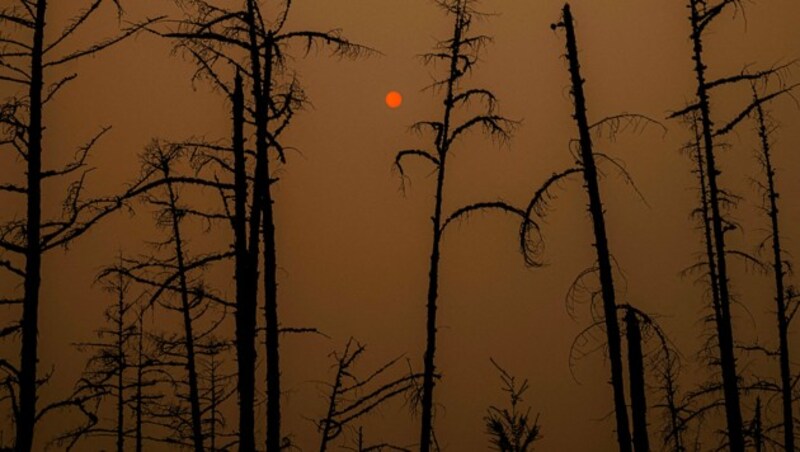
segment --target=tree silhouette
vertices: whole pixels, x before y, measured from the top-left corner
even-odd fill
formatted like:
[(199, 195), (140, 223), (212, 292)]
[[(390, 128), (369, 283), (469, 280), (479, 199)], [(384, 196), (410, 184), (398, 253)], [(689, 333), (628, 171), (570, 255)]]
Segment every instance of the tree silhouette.
[(225, 318), (225, 309), (232, 304), (209, 288), (198, 274), (214, 264), (231, 258), (232, 252), (210, 253), (194, 256), (190, 253), (185, 231), (187, 222), (202, 221), (210, 224), (226, 218), (224, 214), (204, 211), (188, 205), (181, 200), (178, 184), (174, 180), (180, 169), (181, 163), (185, 164), (187, 151), (183, 146), (153, 141), (142, 155), (143, 173), (157, 173), (161, 181), (160, 190), (154, 189), (144, 195), (148, 203), (156, 209), (154, 214), (156, 226), (167, 233), (167, 238), (154, 244), (155, 250), (162, 252), (140, 259), (125, 259), (121, 265), (111, 268), (108, 272), (124, 276), (146, 288), (149, 293), (146, 307), (175, 313), (180, 316), (179, 333), (163, 331), (154, 334), (153, 338), (158, 351), (159, 363), (172, 386), (178, 400), (165, 400), (159, 416), (166, 427), (175, 430), (168, 438), (178, 444), (184, 439), (197, 451), (204, 450), (204, 439), (199, 377), (199, 348)]
[[(434, 82), (430, 88), (442, 93), (444, 108), (439, 119), (417, 122), (411, 127), (418, 132), (429, 131), (434, 134), (433, 151), (418, 149), (408, 149), (399, 151), (395, 158), (395, 165), (402, 177), (406, 176), (401, 162), (408, 157), (422, 157), (434, 166), (437, 177), (432, 223), (432, 245), (430, 258), (427, 295), (426, 346), (423, 363), (424, 367), (421, 401), (421, 414), (420, 451), (426, 452), (430, 451), (433, 423), (434, 387), (437, 376), (435, 363), (440, 254), (442, 236), (446, 226), (452, 221), (477, 210), (496, 209), (521, 215), (521, 211), (501, 202), (479, 203), (458, 209), (448, 217), (443, 216), (443, 204), (445, 197), (445, 179), (448, 156), (456, 141), (469, 131), (480, 129), (487, 135), (502, 142), (507, 141), (516, 123), (494, 112), (498, 100), (490, 90), (482, 88), (466, 88), (462, 85), (477, 63), (480, 54), (490, 40), (490, 36), (470, 34), (473, 21), (480, 13), (475, 9), (473, 0), (443, 0), (436, 3), (454, 20), (452, 36), (438, 43), (433, 51), (423, 55), (423, 61), (427, 64), (441, 63), (447, 67), (446, 75)], [(454, 114), (471, 101), (482, 102), (484, 106), (483, 111), (459, 123)]]
[(628, 349), (628, 367), (630, 384), (631, 415), (633, 426), (633, 449), (637, 452), (650, 452), (647, 424), (647, 410), (645, 376), (645, 367), (642, 343), (642, 334), (639, 320), (636, 312), (632, 309), (627, 309), (624, 317), (626, 338)]
[[(278, 292), (273, 185), (277, 180), (274, 175), (276, 167), (287, 162), (281, 138), (296, 112), (305, 102), (304, 93), (289, 66), (289, 44), (296, 42), (304, 44), (306, 55), (315, 48), (329, 48), (335, 56), (353, 58), (370, 53), (372, 49), (350, 42), (336, 30), (324, 32), (309, 30), (290, 31), (286, 27), (292, 7), (292, 1), (282, 1), (273, 10), (266, 10), (258, 0), (246, 0), (241, 9), (228, 9), (204, 1), (180, 2), (187, 18), (179, 23), (177, 30), (161, 34), (178, 40), (178, 47), (186, 51), (198, 65), (197, 76), (208, 78), (233, 99), (234, 109), (233, 165), (226, 164), (222, 159), (212, 158), (224, 171), (234, 173), (236, 189), (232, 198), (235, 208), (232, 217), (237, 258), (236, 341), (237, 345), (240, 449), (255, 450), (255, 432), (254, 427), (256, 314), (258, 291), (259, 248), (263, 241), (263, 270), (267, 381), (267, 412), (266, 421), (267, 451), (275, 452), (280, 450), (283, 437), (281, 432)], [(221, 72), (232, 68), (248, 81), (250, 88), (250, 97), (244, 95), (243, 83), (230, 88)], [(243, 128), (248, 124), (254, 125), (255, 149), (245, 153)], [(256, 161), (248, 173), (245, 159), (248, 155)], [(249, 213), (245, 209), (251, 193)]]
[[(50, 169), (45, 167), (49, 147), (45, 146), (43, 116), (51, 101), (77, 74), (57, 76), (59, 70), (87, 57), (94, 56), (134, 35), (154, 19), (126, 27), (117, 35), (81, 48), (74, 44), (76, 34), (107, 5), (122, 13), (119, 0), (93, 0), (77, 13), (68, 24), (60, 29), (48, 24), (48, 0), (15, 2), (0, 9), (0, 22), (4, 30), (14, 30), (14, 35), (4, 32), (0, 45), (0, 81), (13, 88), (16, 94), (2, 104), (0, 119), (3, 135), (0, 146), (21, 158), (25, 183), (0, 184), (0, 191), (22, 196), (26, 206), (24, 216), (0, 223), (0, 265), (23, 280), (23, 296), (13, 301), (23, 309), (18, 327), (21, 335), (20, 360), (18, 366), (4, 360), (4, 368), (18, 387), (15, 396), (16, 451), (29, 451), (33, 446), (35, 422), (38, 418), (37, 403), (37, 387), (40, 377), (37, 372), (40, 296), (42, 280), (42, 258), (50, 250), (67, 245), (86, 232), (101, 219), (121, 205), (120, 197), (85, 199), (83, 193), (88, 170), (86, 163), (90, 153), (110, 128), (105, 127), (78, 149), (71, 161), (63, 166)], [(59, 201), (64, 205), (61, 216), (50, 219), (43, 216), (42, 205), (51, 203), (51, 196), (43, 190), (43, 185), (54, 180), (67, 181), (69, 188), (65, 197)]]
[[(224, 370), (224, 358), (223, 353), (228, 352), (231, 346), (212, 337), (208, 337), (207, 343), (198, 344), (198, 355), (204, 359), (201, 360), (202, 366), (199, 373), (201, 390), (200, 397), (204, 427), (204, 435), (207, 450), (214, 452), (227, 449), (233, 445), (235, 435), (226, 431), (227, 423), (223, 404), (236, 393), (234, 382), (235, 376), (228, 373)], [(225, 440), (224, 444), (219, 440)]]
[(530, 413), (530, 408), (524, 411), (518, 405), (523, 401), (522, 397), (529, 387), (527, 378), (518, 386), (516, 379), (493, 360), (490, 361), (499, 372), (503, 385), (502, 390), (507, 393), (510, 400), (510, 408), (499, 408), (494, 405), (490, 406), (484, 420), (493, 449), (502, 452), (525, 452), (532, 451), (534, 442), (540, 439), (540, 427), (538, 421), (538, 415), (532, 419)]
[[(385, 363), (365, 377), (357, 377), (357, 361), (366, 350), (365, 346), (350, 338), (341, 353), (334, 352), (330, 355), (336, 361), (333, 382), (328, 384), (329, 388), (327, 414), (317, 422), (320, 433), (320, 452), (328, 451), (332, 442), (340, 436), (346, 428), (393, 398), (407, 393), (415, 388), (415, 382), (421, 375), (413, 374), (387, 379), (383, 376), (395, 367), (400, 358), (396, 358)], [(372, 446), (371, 450), (381, 450), (381, 448), (399, 448), (385, 444), (379, 446)], [(357, 450), (365, 450), (362, 444)], [(362, 433), (359, 427), (359, 440)]]
[(620, 331), (617, 316), (617, 305), (612, 270), (611, 255), (609, 249), (602, 201), (600, 191), (594, 151), (592, 146), (591, 129), (586, 112), (586, 102), (583, 88), (584, 80), (581, 76), (576, 39), (572, 15), (569, 4), (564, 4), (561, 22), (552, 27), (563, 27), (566, 33), (566, 48), (575, 113), (574, 117), (579, 131), (579, 153), (578, 160), (584, 180), (584, 187), (589, 199), (589, 210), (592, 220), (597, 258), (597, 272), (599, 276), (602, 295), (604, 324), (606, 332), (609, 362), (611, 367), (611, 382), (613, 389), (616, 424), (617, 440), (620, 452), (631, 452), (631, 436), (629, 428), (627, 408), (625, 400)]
[(782, 248), (778, 205), (779, 195), (776, 185), (776, 169), (773, 163), (770, 137), (776, 127), (762, 104), (758, 88), (754, 82), (750, 84), (753, 95), (753, 103), (756, 107), (753, 113), (760, 144), (760, 152), (758, 159), (763, 171), (765, 180), (757, 182), (763, 201), (762, 207), (770, 221), (770, 233), (761, 246), (769, 246), (772, 256), (771, 263), (774, 278), (778, 341), (778, 356), (782, 413), (782, 424), (784, 436), (784, 448), (788, 451), (794, 450), (794, 421), (791, 359), (789, 344), (789, 326), (799, 306), (793, 287), (787, 284), (786, 278), (790, 264), (786, 259), (787, 252)]
[(745, 73), (713, 80), (708, 79), (703, 39), (710, 26), (724, 11), (741, 8), (740, 0), (720, 0), (716, 2), (708, 2), (704, 0), (689, 0), (692, 52), (696, 85), (696, 100), (669, 116), (673, 118), (687, 116), (692, 124), (698, 122), (700, 145), (704, 170), (700, 177), (703, 187), (701, 191), (706, 248), (708, 258), (708, 275), (711, 288), (718, 353), (718, 362), (721, 371), (728, 444), (732, 452), (744, 452), (745, 446), (738, 376), (736, 368), (735, 343), (731, 311), (731, 296), (728, 263), (728, 256), (731, 252), (726, 245), (725, 233), (737, 227), (725, 218), (723, 210), (725, 206), (735, 205), (735, 200), (718, 184), (721, 173), (716, 154), (720, 140), (737, 126), (758, 106), (786, 92), (788, 88), (783, 87), (748, 104), (728, 122), (717, 128), (712, 117), (711, 96), (716, 88), (749, 82), (782, 73), (789, 65), (775, 67), (752, 74)]
[(96, 351), (88, 360), (84, 374), (79, 383), (80, 388), (95, 397), (98, 403), (105, 397), (114, 398), (114, 418), (111, 426), (98, 426), (96, 414), (90, 413), (88, 424), (70, 433), (63, 438), (72, 437), (67, 449), (71, 449), (77, 440), (84, 436), (114, 436), (117, 452), (125, 451), (125, 439), (129, 432), (126, 426), (126, 406), (130, 400), (130, 393), (135, 387), (134, 380), (130, 378), (130, 372), (133, 368), (132, 345), (138, 333), (135, 317), (138, 306), (137, 300), (129, 300), (130, 283), (119, 276), (109, 281), (105, 281), (104, 289), (115, 296), (117, 302), (106, 309), (105, 317), (110, 326), (98, 330), (97, 335), (101, 342), (77, 344), (80, 349), (88, 349)]
[[(97, 277), (105, 291), (113, 295), (116, 302), (106, 309), (105, 316), (108, 326), (96, 330), (97, 341), (75, 344), (82, 351), (94, 351), (87, 361), (84, 372), (77, 384), (72, 400), (76, 401), (85, 418), (83, 424), (61, 435), (56, 439), (55, 444), (68, 450), (74, 449), (80, 440), (95, 437), (112, 437), (115, 441), (115, 447), (118, 452), (126, 450), (126, 440), (133, 437), (136, 451), (141, 451), (143, 446), (142, 426), (144, 406), (157, 402), (162, 396), (156, 389), (165, 379), (157, 364), (157, 360), (145, 344), (147, 338), (143, 328), (142, 296), (132, 299), (130, 295), (132, 282), (122, 274), (104, 271)], [(108, 419), (104, 414), (104, 403), (109, 400), (113, 403), (112, 418)]]

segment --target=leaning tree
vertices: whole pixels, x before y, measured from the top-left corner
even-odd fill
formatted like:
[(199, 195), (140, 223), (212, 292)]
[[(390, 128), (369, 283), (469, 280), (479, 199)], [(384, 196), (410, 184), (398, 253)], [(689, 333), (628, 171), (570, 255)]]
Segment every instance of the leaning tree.
[[(607, 355), (611, 370), (611, 381), (618, 447), (621, 452), (630, 452), (633, 448), (625, 391), (622, 349), (622, 333), (618, 316), (623, 305), (619, 303), (614, 281), (615, 263), (610, 248), (600, 184), (600, 162), (615, 167), (631, 186), (635, 187), (627, 172), (618, 161), (595, 149), (592, 136), (601, 132), (612, 136), (629, 128), (636, 130), (657, 123), (646, 116), (627, 113), (608, 117), (594, 123), (588, 121), (587, 104), (584, 89), (585, 80), (582, 76), (573, 17), (568, 3), (563, 6), (561, 21), (550, 26), (554, 29), (564, 29), (566, 37), (566, 58), (571, 84), (571, 93), (574, 109), (573, 115), (578, 131), (578, 138), (571, 141), (571, 150), (576, 166), (554, 174), (537, 190), (522, 215), (529, 222), (546, 214), (548, 205), (552, 198), (551, 189), (564, 180), (580, 174), (583, 180), (583, 187), (587, 196), (589, 216), (592, 223), (596, 261), (592, 266), (580, 273), (568, 293), (568, 299), (576, 298), (582, 287), (588, 287), (588, 279), (597, 278), (600, 288), (589, 290), (592, 314), (597, 316), (596, 322), (585, 331), (601, 326), (604, 330)], [(633, 408), (641, 417), (646, 410), (643, 391), (643, 368), (642, 357), (634, 352), (628, 360), (635, 365), (628, 371), (637, 384), (632, 388)], [(536, 263), (537, 247), (531, 248), (530, 243), (538, 244), (540, 240), (532, 241), (528, 239), (530, 232), (539, 230), (522, 226), (520, 237), (522, 247), (530, 263)], [(635, 439), (637, 452), (648, 447), (646, 428), (641, 422), (634, 422), (635, 429), (638, 433)], [(636, 317), (629, 317), (628, 339), (634, 345), (642, 339), (635, 334), (638, 329)], [(596, 309), (595, 302), (599, 300), (603, 306)]]

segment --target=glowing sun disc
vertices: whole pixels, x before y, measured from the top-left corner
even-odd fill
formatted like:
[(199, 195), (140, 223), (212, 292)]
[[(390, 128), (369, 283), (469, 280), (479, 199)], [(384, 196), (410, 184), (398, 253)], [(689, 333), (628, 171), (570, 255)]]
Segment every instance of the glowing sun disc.
[(399, 92), (395, 91), (391, 91), (387, 93), (385, 98), (385, 102), (388, 107), (393, 109), (397, 108), (401, 105), (403, 100), (402, 96)]

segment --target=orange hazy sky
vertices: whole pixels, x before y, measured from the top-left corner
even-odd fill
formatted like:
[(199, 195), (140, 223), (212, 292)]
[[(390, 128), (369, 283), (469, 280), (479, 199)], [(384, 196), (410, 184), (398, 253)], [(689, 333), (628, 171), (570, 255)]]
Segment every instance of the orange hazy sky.
[[(312, 450), (318, 440), (310, 417), (320, 416), (325, 408), (318, 381), (331, 377), (328, 354), (352, 336), (369, 345), (365, 369), (402, 353), (421, 369), (430, 225), (435, 180), (424, 163), (409, 165), (405, 194), (392, 164), (396, 150), (430, 145), (431, 138), (410, 133), (409, 124), (437, 116), (442, 101), (425, 88), (439, 72), (416, 57), (450, 32), (450, 21), (430, 0), (295, 0), (289, 29), (342, 29), (347, 36), (384, 54), (357, 61), (330, 59), (324, 51), (292, 60), (313, 106), (297, 116), (284, 141), (299, 151), (288, 153), (276, 194), (281, 317), (285, 326), (315, 326), (331, 337), (289, 337), (283, 341), (284, 427), (304, 450)], [(570, 364), (570, 348), (577, 334), (592, 322), (586, 305), (567, 310), (564, 297), (574, 277), (593, 262), (591, 230), (580, 183), (565, 183), (544, 226), (546, 267), (527, 270), (517, 250), (517, 221), (496, 214), (478, 215), (446, 232), (442, 251), (438, 357), (443, 379), (437, 386), (437, 437), (448, 452), (487, 449), (482, 419), (488, 406), (506, 401), (490, 357), (531, 384), (525, 401), (540, 415), (543, 437), (537, 451), (614, 451), (611, 391), (603, 353), (595, 353)], [(647, 204), (609, 166), (602, 183), (611, 248), (624, 275), (619, 282), (621, 299), (655, 315), (683, 355), (685, 389), (709, 372), (696, 356), (704, 337), (702, 286), (680, 272), (697, 260), (701, 238), (689, 216), (696, 203), (691, 162), (678, 151), (691, 134), (680, 122), (663, 119), (693, 96), (687, 9), (680, 1), (630, 0), (574, 0), (573, 4), (591, 119), (628, 111), (664, 120), (668, 133), (653, 129), (596, 143), (599, 150), (624, 160)], [(562, 33), (550, 30), (563, 4), (558, 1), (485, 1), (482, 9), (498, 14), (476, 25), (476, 30), (495, 37), (470, 81), (495, 91), (502, 114), (523, 121), (508, 147), (500, 147), (475, 135), (461, 142), (450, 162), (445, 207), (448, 212), (470, 202), (499, 199), (522, 205), (550, 174), (570, 166), (569, 141), (574, 135)], [(119, 192), (138, 173), (137, 155), (152, 138), (228, 140), (228, 103), (205, 82), (190, 83), (193, 64), (171, 51), (171, 43), (148, 33), (62, 71), (81, 74), (45, 112), (47, 162), (63, 162), (102, 125), (114, 126), (92, 157), (91, 194)], [(69, 391), (81, 371), (84, 357), (68, 344), (91, 339), (109, 300), (92, 278), (119, 253), (140, 254), (152, 233), (151, 216), (142, 204), (136, 214), (118, 213), (64, 252), (58, 250), (45, 257), (41, 315), (41, 370), (55, 366), (55, 377), (41, 397), (49, 401)], [(746, 2), (746, 14), (719, 19), (706, 45), (711, 77), (790, 60), (800, 55), (800, 4), (792, 0)], [(752, 252), (767, 233), (750, 177), (761, 177), (754, 159), (755, 137), (749, 122), (727, 141), (733, 146), (721, 156), (722, 184), (745, 198), (733, 215), (743, 227), (729, 236), (733, 247)], [(800, 117), (797, 106), (786, 98), (769, 106), (781, 126), (775, 147), (787, 249), (800, 256), (800, 157)], [(735, 262), (732, 281), (740, 303), (735, 312), (740, 341), (773, 341), (771, 280)], [(400, 444), (415, 444), (418, 426), (401, 404), (390, 404), (368, 421), (370, 435)], [(722, 91), (714, 101), (719, 117), (727, 118), (749, 99), (747, 89)], [(128, 2), (129, 20), (177, 12), (170, 2)], [(78, 39), (87, 42), (115, 33), (116, 24), (110, 11), (84, 30)], [(18, 177), (21, 166), (9, 152), (0, 153), (0, 179)], [(79, 2), (52, 2), (51, 22), (64, 24)], [(203, 235), (198, 227), (193, 242), (225, 247), (226, 230)], [(24, 206), (1, 197), (0, 219), (24, 214)], [(234, 291), (230, 275), (212, 274), (209, 281), (224, 294)], [(744, 371), (776, 375), (773, 368), (742, 358)], [(388, 109), (383, 98), (392, 89), (403, 94), (402, 108)], [(650, 413), (651, 443), (656, 445), (661, 413)], [(59, 427), (51, 420), (37, 434), (40, 442)], [(0, 274), (0, 290), (17, 290), (9, 277)], [(0, 98), (12, 94), (9, 85), (0, 84)], [(50, 201), (44, 211), (57, 212), (61, 205)], [(54, 185), (46, 192), (56, 196), (65, 188)], [(10, 426), (4, 423), (0, 435), (11, 437)], [(0, 352), (16, 353), (7, 343)]]

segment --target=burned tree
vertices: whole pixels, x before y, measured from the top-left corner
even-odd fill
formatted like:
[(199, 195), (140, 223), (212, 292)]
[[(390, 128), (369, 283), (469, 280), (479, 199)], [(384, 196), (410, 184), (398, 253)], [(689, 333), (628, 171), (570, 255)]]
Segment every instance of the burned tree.
[(764, 174), (764, 180), (756, 182), (762, 194), (762, 208), (767, 215), (770, 223), (769, 236), (762, 243), (762, 247), (768, 247), (771, 254), (771, 263), (774, 280), (778, 343), (777, 354), (779, 367), (782, 422), (785, 450), (793, 452), (795, 443), (794, 430), (793, 399), (793, 377), (790, 364), (789, 333), (790, 324), (799, 306), (792, 287), (787, 284), (786, 278), (790, 267), (786, 252), (782, 246), (778, 205), (779, 195), (776, 185), (776, 169), (773, 162), (771, 136), (776, 127), (769, 114), (763, 107), (758, 87), (752, 82), (753, 103), (756, 107), (753, 113), (760, 145), (758, 159)]
[[(79, 441), (90, 438), (113, 438), (117, 452), (126, 451), (126, 444), (132, 437), (136, 451), (141, 451), (143, 444), (142, 427), (144, 422), (142, 414), (145, 408), (162, 397), (156, 389), (164, 379), (145, 343), (147, 338), (143, 329), (141, 294), (134, 299), (130, 295), (132, 281), (120, 274), (103, 271), (98, 278), (105, 291), (114, 295), (116, 301), (105, 310), (105, 318), (109, 326), (96, 330), (97, 341), (75, 344), (80, 350), (93, 352), (87, 362), (83, 373), (70, 400), (77, 401), (85, 419), (83, 424), (58, 437), (54, 443), (69, 450), (75, 448)], [(104, 413), (111, 412), (110, 418)]]
[[(120, 34), (81, 48), (74, 45), (76, 34), (109, 5), (120, 15), (122, 11), (119, 0), (92, 0), (63, 27), (57, 30), (48, 19), (48, 0), (8, 2), (0, 11), (0, 81), (16, 94), (4, 101), (0, 110), (0, 124), (3, 134), (0, 145), (7, 153), (20, 157), (19, 177), (0, 185), (0, 192), (24, 198), (25, 213), (0, 224), (0, 263), (22, 280), (23, 293), (17, 304), (22, 310), (19, 326), (21, 337), (19, 365), (6, 362), (5, 369), (14, 375), (13, 380), (18, 388), (15, 397), (16, 450), (29, 451), (33, 447), (34, 431), (37, 415), (37, 386), (41, 376), (37, 373), (40, 295), (42, 280), (42, 258), (48, 251), (68, 244), (85, 233), (101, 219), (120, 205), (120, 198), (84, 199), (88, 156), (109, 128), (104, 128), (77, 150), (71, 162), (59, 167), (47, 168), (52, 152), (45, 142), (44, 116), (55, 96), (78, 75), (73, 73), (53, 80), (50, 75), (87, 57), (97, 55), (138, 32), (145, 24), (133, 25), (122, 30)], [(64, 205), (61, 216), (54, 218), (44, 218), (42, 210), (53, 201), (44, 184), (55, 181), (70, 184), (66, 197), (54, 201)]]
[(230, 344), (222, 342), (213, 337), (209, 337), (204, 343), (198, 344), (198, 354), (200, 358), (201, 368), (199, 372), (200, 386), (200, 399), (202, 410), (203, 427), (206, 450), (212, 452), (227, 450), (233, 445), (235, 434), (227, 432), (227, 423), (223, 408), (225, 403), (235, 394), (235, 386), (232, 382), (235, 376), (227, 372), (224, 367), (225, 361), (223, 354), (231, 349)]
[(571, 91), (575, 111), (574, 116), (579, 132), (579, 153), (576, 157), (580, 165), (580, 172), (583, 176), (585, 189), (588, 196), (588, 209), (592, 219), (597, 259), (596, 269), (599, 276), (602, 297), (604, 326), (605, 327), (609, 361), (611, 368), (611, 381), (613, 393), (617, 440), (620, 452), (631, 452), (631, 437), (626, 403), (625, 399), (620, 330), (617, 315), (617, 305), (611, 257), (609, 249), (603, 206), (600, 191), (595, 155), (592, 144), (591, 127), (587, 117), (587, 109), (583, 86), (585, 80), (581, 77), (579, 59), (573, 20), (569, 4), (564, 4), (562, 21), (552, 27), (562, 27), (566, 33), (566, 52), (571, 82)]
[[(292, 5), (290, 1), (281, 2), (272, 10), (267, 10), (258, 0), (247, 0), (241, 9), (228, 9), (205, 2), (181, 2), (187, 18), (179, 23), (177, 29), (163, 34), (178, 41), (178, 46), (198, 64), (198, 77), (206, 77), (234, 100), (234, 138), (232, 148), (199, 146), (208, 152), (209, 161), (229, 177), (233, 173), (235, 190), (224, 195), (226, 204), (232, 203), (234, 208), (230, 216), (234, 237), (237, 286), (235, 318), (237, 346), (240, 449), (255, 450), (254, 403), (255, 399), (256, 319), (259, 278), (259, 255), (262, 245), (267, 383), (266, 441), (268, 452), (279, 452), (283, 438), (281, 431), (278, 292), (273, 186), (277, 167), (287, 162), (281, 137), (296, 112), (305, 102), (303, 91), (288, 64), (292, 46), (300, 44), (307, 54), (315, 48), (328, 48), (336, 56), (352, 58), (373, 52), (344, 38), (338, 31), (288, 30), (287, 24)], [(231, 69), (245, 79), (232, 89), (224, 80), (229, 80)], [(245, 149), (246, 127), (253, 129), (255, 149)], [(244, 94), (244, 85), (249, 85), (249, 95)]]
[[(693, 68), (696, 84), (696, 99), (684, 108), (674, 113), (670, 117), (689, 117), (693, 126), (697, 122), (700, 152), (704, 169), (701, 181), (704, 185), (701, 191), (703, 198), (702, 203), (705, 239), (711, 246), (707, 245), (709, 285), (711, 289), (714, 313), (715, 337), (721, 374), (725, 413), (727, 442), (732, 452), (742, 452), (745, 448), (744, 433), (740, 398), (739, 377), (736, 370), (735, 341), (731, 308), (731, 287), (729, 275), (728, 258), (731, 251), (726, 244), (725, 234), (736, 227), (725, 215), (724, 207), (735, 205), (735, 201), (720, 185), (721, 170), (716, 158), (723, 138), (732, 131), (752, 112), (760, 105), (786, 92), (788, 88), (784, 87), (757, 99), (747, 105), (729, 121), (718, 127), (712, 115), (712, 95), (717, 88), (750, 82), (781, 73), (787, 66), (781, 66), (754, 73), (746, 73), (712, 80), (708, 79), (704, 37), (713, 22), (724, 12), (741, 8), (740, 0), (721, 0), (714, 2), (699, 0), (689, 0)], [(792, 439), (786, 447), (792, 447)]]
[(125, 451), (125, 441), (130, 432), (126, 420), (126, 407), (132, 398), (131, 393), (135, 388), (135, 381), (131, 376), (134, 366), (132, 352), (132, 346), (138, 333), (136, 322), (137, 301), (129, 299), (130, 283), (120, 276), (104, 281), (104, 289), (115, 297), (115, 303), (106, 308), (105, 317), (108, 327), (97, 330), (98, 342), (78, 343), (77, 347), (81, 350), (92, 350), (93, 354), (88, 359), (84, 373), (78, 384), (80, 392), (86, 393), (96, 400), (96, 405), (108, 398), (113, 400), (113, 419), (108, 425), (100, 424), (97, 414), (90, 412), (88, 422), (74, 431), (62, 437), (60, 441), (64, 442), (69, 438), (68, 451), (81, 437), (104, 436), (114, 437), (117, 452)]
[[(493, 138), (503, 142), (508, 140), (516, 123), (496, 113), (497, 98), (490, 90), (482, 88), (467, 88), (463, 86), (466, 78), (474, 68), (482, 51), (490, 41), (490, 36), (470, 34), (473, 21), (481, 14), (475, 9), (475, 0), (446, 0), (437, 3), (453, 20), (452, 35), (437, 44), (432, 52), (422, 55), (426, 64), (441, 64), (446, 67), (445, 75), (430, 87), (443, 95), (444, 108), (439, 119), (418, 122), (412, 126), (414, 130), (433, 132), (433, 150), (409, 149), (400, 151), (395, 158), (395, 166), (404, 178), (403, 160), (408, 157), (420, 157), (432, 164), (436, 175), (436, 184), (432, 220), (432, 243), (429, 264), (426, 315), (426, 347), (423, 360), (423, 379), (421, 401), (420, 451), (427, 452), (431, 449), (433, 423), (434, 389), (438, 377), (435, 362), (437, 331), (437, 312), (439, 293), (439, 274), (441, 241), (445, 228), (451, 221), (477, 210), (496, 209), (521, 215), (521, 211), (501, 202), (475, 204), (457, 210), (449, 217), (444, 215), (443, 208), (445, 197), (445, 180), (448, 158), (457, 140), (470, 131), (478, 129)], [(484, 106), (479, 113), (459, 123), (455, 115), (471, 101), (481, 102)]]
[[(351, 337), (341, 353), (334, 352), (330, 355), (336, 361), (333, 382), (328, 384), (328, 408), (325, 416), (318, 421), (318, 428), (320, 432), (320, 452), (328, 451), (332, 442), (341, 436), (345, 429), (392, 399), (410, 392), (416, 387), (416, 381), (422, 375), (412, 374), (386, 379), (385, 375), (394, 369), (400, 358), (396, 358), (387, 362), (363, 378), (357, 377), (357, 362), (367, 348)], [(371, 450), (380, 450), (386, 448), (393, 450), (402, 450), (400, 448), (386, 444), (379, 446), (372, 446)], [(359, 429), (359, 438), (361, 441), (361, 429)]]
[[(231, 304), (205, 285), (200, 273), (214, 264), (232, 257), (232, 252), (212, 253), (196, 256), (191, 255), (186, 232), (187, 223), (200, 220), (209, 224), (227, 218), (224, 214), (204, 211), (187, 204), (182, 200), (180, 188), (188, 189), (199, 184), (199, 178), (180, 187), (175, 180), (190, 180), (180, 176), (181, 164), (187, 164), (186, 149), (182, 146), (154, 141), (142, 155), (143, 173), (156, 173), (161, 184), (144, 195), (149, 205), (154, 206), (156, 227), (166, 232), (167, 238), (154, 244), (155, 250), (162, 252), (142, 259), (126, 259), (119, 265), (108, 270), (109, 273), (120, 275), (146, 288), (149, 294), (146, 304), (147, 309), (157, 309), (163, 319), (163, 311), (175, 313), (179, 316), (178, 333), (154, 332), (152, 336), (158, 350), (159, 364), (174, 390), (178, 400), (164, 400), (160, 417), (165, 427), (172, 428), (177, 434), (168, 436), (179, 444), (185, 440), (197, 451), (205, 450), (200, 400), (198, 344), (203, 342), (224, 319), (226, 308)], [(224, 187), (222, 183), (207, 181), (208, 186), (220, 189)]]
[(631, 309), (627, 309), (624, 317), (626, 337), (628, 352), (628, 367), (630, 383), (631, 416), (633, 423), (633, 449), (637, 452), (650, 452), (647, 424), (647, 410), (645, 376), (645, 366), (640, 322), (635, 311)]
[[(613, 166), (628, 183), (636, 189), (630, 176), (620, 163), (605, 154), (594, 150), (593, 134), (607, 135), (612, 138), (627, 129), (642, 130), (651, 125), (662, 126), (646, 116), (626, 113), (608, 117), (595, 123), (589, 123), (584, 88), (585, 81), (581, 75), (573, 18), (569, 4), (564, 4), (561, 21), (551, 26), (554, 30), (564, 28), (566, 35), (566, 57), (571, 83), (571, 92), (574, 108), (573, 118), (576, 122), (579, 138), (570, 142), (572, 154), (577, 166), (553, 174), (535, 193), (522, 213), (524, 221), (520, 230), (520, 244), (528, 264), (533, 266), (540, 265), (537, 257), (541, 250), (540, 230), (533, 218), (545, 216), (553, 197), (552, 190), (557, 184), (578, 174), (582, 175), (584, 189), (588, 198), (588, 210), (592, 221), (596, 262), (578, 275), (567, 294), (568, 303), (572, 303), (584, 291), (588, 292), (591, 310), (595, 322), (581, 333), (576, 341), (591, 333), (597, 327), (602, 327), (605, 333), (605, 343), (611, 370), (611, 380), (618, 447), (621, 452), (631, 452), (632, 444), (624, 383), (621, 330), (618, 315), (620, 307), (614, 283), (614, 262), (610, 249), (600, 188), (599, 162), (604, 162)], [(639, 423), (639, 436), (637, 450), (647, 448), (645, 428)], [(640, 411), (646, 409), (640, 387), (634, 394), (641, 399), (637, 407)], [(587, 279), (598, 278), (599, 288), (589, 288)], [(643, 369), (638, 369), (636, 378), (642, 378)], [(597, 310), (595, 303), (598, 299), (603, 306)]]

